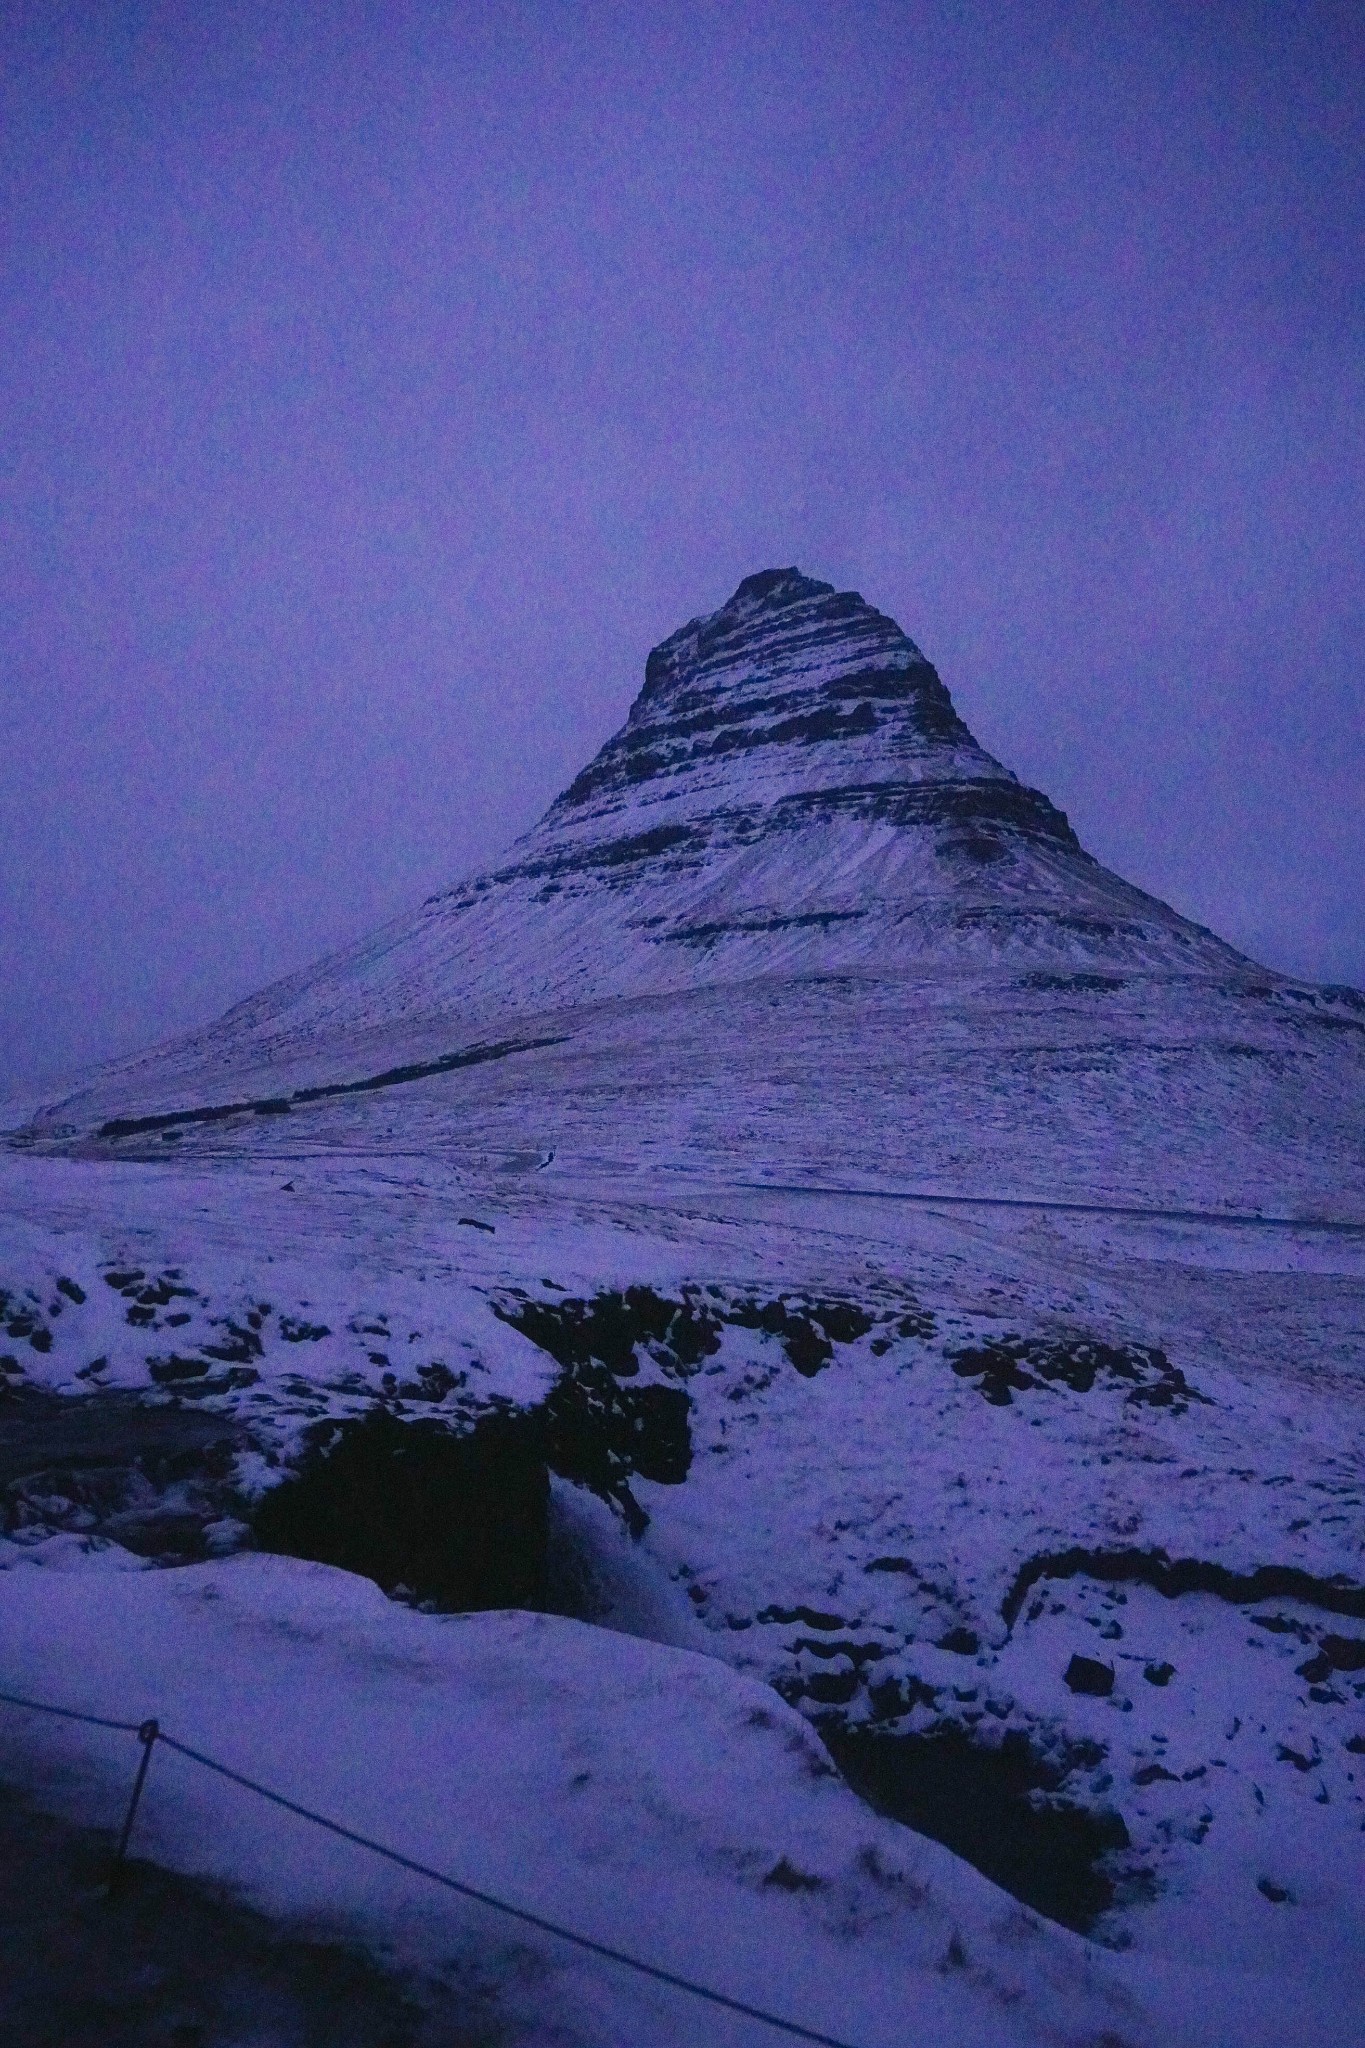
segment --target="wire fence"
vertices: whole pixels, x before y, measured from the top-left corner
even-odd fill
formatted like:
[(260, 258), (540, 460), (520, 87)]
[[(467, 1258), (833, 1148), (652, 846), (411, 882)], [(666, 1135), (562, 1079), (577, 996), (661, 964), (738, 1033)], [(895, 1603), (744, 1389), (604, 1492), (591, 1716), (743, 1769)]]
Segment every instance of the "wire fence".
[(111, 1891), (119, 1882), (155, 1744), (159, 1743), (197, 1765), (281, 1809), (404, 1870), (586, 1952), (677, 1991), (756, 2022), (783, 2035), (824, 2048), (853, 2048), (853, 2044), (779, 2015), (591, 1937), (434, 1868), (311, 1809), (168, 1734), (156, 1719), (134, 1722), (100, 1716), (0, 1690), (1, 1704), (137, 1737), (143, 1747), (113, 1863)]

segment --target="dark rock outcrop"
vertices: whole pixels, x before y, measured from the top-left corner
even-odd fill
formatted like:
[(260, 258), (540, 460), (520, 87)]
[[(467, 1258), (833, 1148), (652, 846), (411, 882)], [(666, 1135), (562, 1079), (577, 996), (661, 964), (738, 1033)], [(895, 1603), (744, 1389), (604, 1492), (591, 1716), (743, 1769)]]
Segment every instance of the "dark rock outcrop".
[(389, 1592), (399, 1587), (449, 1610), (538, 1606), (545, 1588), (549, 1490), (542, 1420), (535, 1415), (489, 1413), (467, 1434), (456, 1436), (438, 1423), (402, 1420), (378, 1407), (362, 1420), (325, 1427), (295, 1473), (267, 1494), (255, 1514), (255, 1541), (266, 1550), (317, 1560), (370, 1577)]

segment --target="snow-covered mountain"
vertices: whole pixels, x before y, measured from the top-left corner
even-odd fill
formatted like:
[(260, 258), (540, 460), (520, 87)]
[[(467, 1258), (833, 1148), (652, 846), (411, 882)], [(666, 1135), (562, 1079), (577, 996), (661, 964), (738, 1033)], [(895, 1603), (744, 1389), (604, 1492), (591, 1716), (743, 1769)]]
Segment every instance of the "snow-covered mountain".
[(103, 1070), (13, 1129), (0, 1171), (4, 1370), (28, 1452), (10, 1466), (8, 1563), (201, 1558), (247, 1541), (324, 1558), (448, 1607), (479, 1596), (462, 1549), (498, 1531), (487, 1597), (550, 1605), (716, 1659), (778, 1687), (868, 1800), (936, 1835), (1039, 1910), (1128, 1946), (1129, 1991), (1139, 2006), (1177, 1954), (1207, 1957), (1208, 2007), (1187, 2038), (1278, 2040), (1292, 2022), (1349, 2041), (1364, 2020), (1365, 1616), (1361, 1457), (1365, 1346), (1365, 997), (1274, 975), (1094, 862), (1059, 811), (977, 746), (920, 649), (859, 596), (784, 570), (762, 573), (655, 649), (628, 721), (500, 865), (183, 1040)]
[[(137, 1141), (268, 1151), (349, 1143), (383, 1130), (492, 1155), (553, 1148), (587, 1158), (647, 1155), (674, 1169), (701, 1156), (788, 1178), (835, 1170), (1029, 1193), (1330, 1210), (1365, 1184), (1360, 1118), (1342, 1115), (1343, 1050), (1365, 1038), (1365, 1007), (1354, 991), (1309, 989), (1268, 973), (1088, 857), (1062, 814), (977, 746), (914, 642), (860, 598), (786, 570), (749, 577), (720, 611), (683, 628), (655, 650), (627, 722), (498, 868), (441, 894), (372, 938), (243, 1002), (211, 1029), (112, 1067), (33, 1121), (34, 1142)], [(435, 1085), (396, 1102), (386, 1082), (426, 1066)], [(453, 1089), (445, 1073), (492, 1058), (496, 1066)], [(872, 1098), (882, 1104), (873, 1147), (858, 1143)]]
[(360, 1056), (372, 1039), (514, 1035), (527, 1017), (768, 979), (1039, 969), (1235, 973), (1247, 964), (1205, 932), (1097, 866), (1049, 800), (1022, 785), (972, 740), (932, 666), (898, 627), (859, 598), (786, 570), (749, 577), (717, 614), (691, 622), (650, 654), (644, 686), (625, 724), (496, 869), (430, 899), (420, 912), (238, 1006), (218, 1025), (165, 1052), (123, 1063), (68, 1112), (93, 1114), (92, 1105), (160, 1102), (167, 1089), (290, 1080)]

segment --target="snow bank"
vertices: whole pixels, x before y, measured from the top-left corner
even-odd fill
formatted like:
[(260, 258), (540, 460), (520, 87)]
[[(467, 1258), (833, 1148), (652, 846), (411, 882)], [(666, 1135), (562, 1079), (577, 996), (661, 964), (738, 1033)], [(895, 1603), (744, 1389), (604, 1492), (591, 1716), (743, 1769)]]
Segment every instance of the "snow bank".
[[(768, 1690), (710, 1659), (540, 1614), (417, 1617), (353, 1576), (290, 1560), (241, 1557), (177, 1572), (10, 1570), (0, 1581), (0, 1663), (5, 1687), (121, 1719), (156, 1714), (170, 1733), (307, 1804), (440, 1869), (592, 1936), (865, 2048), (917, 2039), (967, 2044), (1224, 2038), (1168, 2031), (1124, 1983), (1122, 1963), (1029, 1915), (937, 1846), (871, 1816), (835, 1777), (814, 1735)], [(508, 2020), (532, 2036), (627, 2044), (757, 2040), (766, 2031), (518, 1928), (343, 1844), (163, 1749), (156, 1751), (136, 1837), (139, 1851), (180, 1869), (227, 1880), (268, 1911), (363, 1934), (380, 1952), (428, 1969), (455, 1964), (496, 1978)], [(0, 1768), (70, 1814), (115, 1820), (138, 1754), (131, 1738), (5, 1708), (0, 1715)]]

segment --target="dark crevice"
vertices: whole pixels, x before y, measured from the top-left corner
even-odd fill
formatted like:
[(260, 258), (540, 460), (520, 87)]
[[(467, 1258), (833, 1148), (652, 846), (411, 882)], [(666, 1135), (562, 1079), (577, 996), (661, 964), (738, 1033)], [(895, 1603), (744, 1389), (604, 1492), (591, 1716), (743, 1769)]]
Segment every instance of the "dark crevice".
[(608, 1369), (588, 1361), (567, 1371), (550, 1394), (544, 1411), (549, 1466), (558, 1476), (588, 1487), (620, 1512), (633, 1536), (642, 1535), (649, 1520), (630, 1487), (634, 1474), (660, 1484), (681, 1484), (691, 1465), (690, 1400), (682, 1389), (653, 1384), (622, 1388)]
[(630, 1485), (636, 1476), (661, 1484), (681, 1484), (691, 1464), (690, 1401), (681, 1386), (635, 1384), (634, 1343), (642, 1330), (674, 1341), (673, 1357), (698, 1361), (714, 1337), (689, 1305), (668, 1302), (644, 1288), (587, 1303), (501, 1305), (496, 1312), (550, 1352), (563, 1369), (543, 1404), (533, 1411), (487, 1411), (460, 1434), (436, 1418), (411, 1419), (381, 1404), (360, 1420), (319, 1424), (297, 1469), (265, 1498), (255, 1516), (254, 1536), (262, 1548), (329, 1562), (447, 1609), (545, 1606), (549, 1592), (549, 1473), (592, 1490), (618, 1512), (636, 1537), (649, 1522)]
[(790, 1301), (779, 1299), (766, 1302), (739, 1300), (728, 1306), (725, 1319), (736, 1327), (754, 1329), (779, 1339), (791, 1364), (806, 1377), (811, 1377), (832, 1361), (834, 1343), (854, 1342), (873, 1328), (873, 1318), (857, 1304), (844, 1301)]
[(691, 1295), (679, 1301), (662, 1296), (649, 1286), (632, 1286), (622, 1290), (606, 1290), (588, 1299), (570, 1298), (548, 1302), (515, 1294), (492, 1306), (500, 1319), (515, 1327), (568, 1371), (596, 1362), (615, 1374), (633, 1378), (639, 1371), (636, 1346), (660, 1346), (679, 1369), (694, 1366), (717, 1350), (722, 1319), (713, 1308)]
[(1097, 1763), (1100, 1754), (1089, 1747), (1058, 1762), (1039, 1756), (1020, 1732), (1010, 1731), (998, 1747), (985, 1747), (951, 1726), (919, 1736), (866, 1727), (847, 1727), (831, 1716), (819, 1724), (822, 1737), (847, 1781), (875, 1810), (936, 1839), (1031, 1908), (1081, 1933), (1088, 1932), (1115, 1900), (1118, 1885), (1106, 1861), (1129, 1845), (1123, 1818), (1113, 1810), (1092, 1811), (1067, 1801), (1058, 1792), (1070, 1768)]
[(544, 1407), (549, 1467), (560, 1476), (590, 1488), (620, 1512), (634, 1535), (642, 1533), (648, 1521), (628, 1483), (634, 1474), (664, 1484), (681, 1483), (691, 1466), (690, 1401), (682, 1387), (619, 1384), (639, 1377), (637, 1346), (643, 1346), (672, 1373), (684, 1378), (719, 1347), (719, 1318), (695, 1299), (670, 1300), (644, 1285), (582, 1299), (543, 1302), (516, 1295), (494, 1305), (494, 1312), (552, 1357), (563, 1370)]
[(1087, 1576), (1108, 1582), (1142, 1582), (1169, 1599), (1192, 1593), (1211, 1593), (1237, 1606), (1276, 1597), (1297, 1599), (1329, 1612), (1365, 1619), (1365, 1588), (1339, 1578), (1321, 1578), (1296, 1567), (1268, 1564), (1245, 1574), (1199, 1559), (1171, 1559), (1164, 1550), (1090, 1549), (1078, 1546), (1061, 1552), (1046, 1554), (1030, 1560), (1019, 1571), (1000, 1609), (1006, 1624), (1012, 1629), (1032, 1588), (1042, 1580)]
[(834, 925), (861, 919), (868, 914), (862, 909), (813, 912), (756, 919), (739, 919), (676, 927), (655, 934), (655, 942), (707, 945), (722, 937), (770, 934), (791, 929), (817, 928), (823, 931)]

